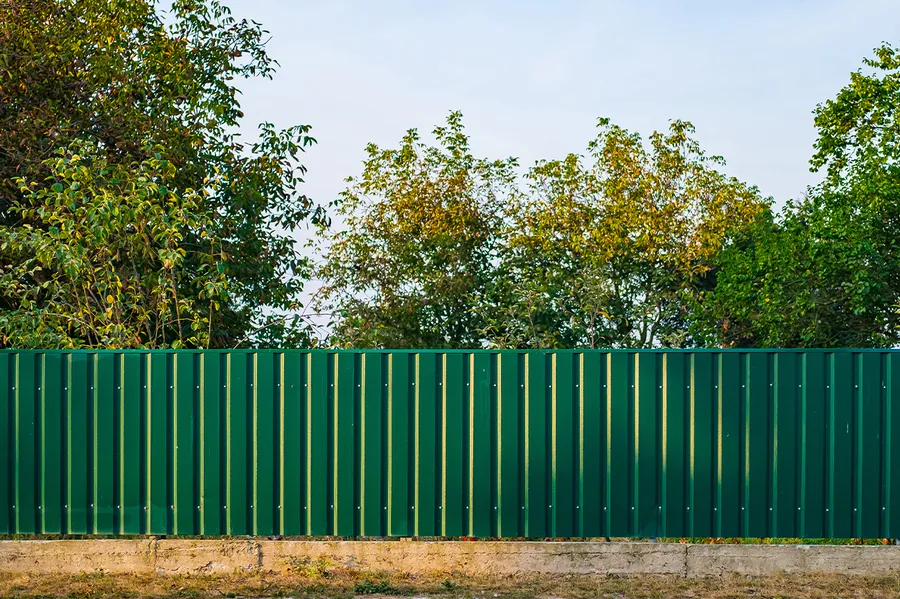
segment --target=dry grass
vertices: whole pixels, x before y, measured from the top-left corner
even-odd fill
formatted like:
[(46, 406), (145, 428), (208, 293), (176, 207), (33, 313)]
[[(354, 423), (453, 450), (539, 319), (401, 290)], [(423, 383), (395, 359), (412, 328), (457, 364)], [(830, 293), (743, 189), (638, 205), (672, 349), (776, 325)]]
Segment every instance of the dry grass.
[(636, 576), (632, 577), (523, 575), (490, 577), (468, 577), (457, 574), (436, 572), (429, 576), (367, 572), (336, 567), (324, 560), (296, 562), (281, 572), (236, 573), (224, 575), (185, 575), (177, 576), (93, 574), (77, 575), (0, 575), (0, 596), (21, 598), (56, 597), (95, 599), (119, 597), (144, 598), (176, 597), (201, 599), (231, 597), (314, 597), (337, 598), (388, 596), (451, 598), (524, 599), (533, 597), (582, 599), (598, 597), (622, 599), (629, 598), (685, 598), (722, 599), (734, 597), (820, 599), (839, 597), (879, 598), (900, 596), (900, 576), (875, 577), (828, 575), (784, 575), (761, 577), (732, 576), (690, 580), (672, 576)]

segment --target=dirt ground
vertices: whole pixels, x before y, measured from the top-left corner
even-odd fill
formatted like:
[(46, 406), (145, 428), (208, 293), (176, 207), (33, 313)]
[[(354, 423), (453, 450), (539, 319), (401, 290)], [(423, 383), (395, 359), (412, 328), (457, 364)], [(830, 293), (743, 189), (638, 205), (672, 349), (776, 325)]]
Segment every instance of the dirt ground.
[(32, 598), (63, 597), (76, 599), (129, 598), (189, 598), (274, 597), (373, 598), (377, 597), (515, 599), (539, 598), (550, 599), (617, 598), (703, 598), (715, 599), (741, 597), (766, 598), (867, 598), (900, 597), (900, 575), (881, 577), (827, 575), (783, 575), (763, 577), (732, 576), (702, 579), (687, 579), (671, 576), (574, 576), (522, 575), (486, 578), (439, 572), (426, 576), (381, 573), (337, 568), (325, 560), (295, 564), (281, 572), (238, 573), (222, 575), (113, 575), (100, 573), (79, 575), (26, 575), (0, 574), (0, 597)]

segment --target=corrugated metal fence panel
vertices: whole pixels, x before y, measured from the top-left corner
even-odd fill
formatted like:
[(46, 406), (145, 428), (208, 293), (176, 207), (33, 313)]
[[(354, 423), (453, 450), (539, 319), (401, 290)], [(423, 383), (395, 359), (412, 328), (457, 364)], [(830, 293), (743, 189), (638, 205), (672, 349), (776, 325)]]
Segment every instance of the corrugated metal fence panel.
[(0, 352), (0, 507), (0, 534), (99, 534), (549, 537), (900, 537), (900, 351), (813, 351), (307, 352), (299, 351), (167, 352)]

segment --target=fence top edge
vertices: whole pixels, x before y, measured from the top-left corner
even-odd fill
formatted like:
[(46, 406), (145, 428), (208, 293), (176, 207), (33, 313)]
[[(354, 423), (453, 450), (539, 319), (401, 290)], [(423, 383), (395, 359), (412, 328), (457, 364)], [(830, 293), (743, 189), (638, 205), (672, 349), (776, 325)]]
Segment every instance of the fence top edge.
[(438, 354), (522, 355), (619, 354), (791, 354), (856, 354), (861, 353), (900, 354), (900, 348), (727, 348), (665, 349), (660, 348), (644, 349), (535, 349), (524, 350), (514, 349), (406, 349), (185, 349), (181, 350), (165, 349), (0, 349), (0, 354), (10, 355), (23, 354), (49, 354), (53, 355), (66, 354), (84, 355), (101, 354), (119, 355), (124, 354), (260, 354), (350, 354), (354, 355), (369, 354)]

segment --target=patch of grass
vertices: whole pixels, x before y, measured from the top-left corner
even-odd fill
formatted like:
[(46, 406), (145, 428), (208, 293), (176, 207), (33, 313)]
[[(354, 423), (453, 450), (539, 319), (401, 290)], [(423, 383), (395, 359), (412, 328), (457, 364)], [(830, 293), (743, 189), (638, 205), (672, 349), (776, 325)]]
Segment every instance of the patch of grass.
[(354, 592), (358, 594), (386, 594), (395, 592), (394, 587), (386, 580), (375, 580), (367, 579), (357, 583), (354, 587)]
[(823, 599), (837, 597), (859, 597), (882, 599), (900, 596), (900, 576), (784, 575), (753, 577), (733, 575), (701, 579), (687, 579), (675, 576), (525, 575), (467, 576), (459, 573), (441, 572), (412, 576), (400, 573), (378, 573), (332, 565), (328, 567), (329, 576), (312, 579), (304, 572), (236, 572), (227, 574), (171, 575), (98, 574), (74, 576), (46, 574), (0, 574), (0, 598), (37, 599), (70, 597), (74, 599), (110, 599), (122, 597), (157, 599), (169, 598), (216, 599), (235, 597), (311, 597), (327, 599), (347, 599), (355, 595), (427, 596), (434, 599), (472, 598), (529, 599), (540, 597), (562, 597), (568, 599), (608, 598), (637, 599), (722, 599), (740, 597), (799, 599)]
[(287, 560), (289, 569), (295, 573), (302, 575), (313, 580), (323, 578), (327, 578), (331, 576), (329, 569), (334, 566), (334, 563), (326, 557), (320, 556), (314, 560), (307, 556), (297, 557), (292, 556)]

